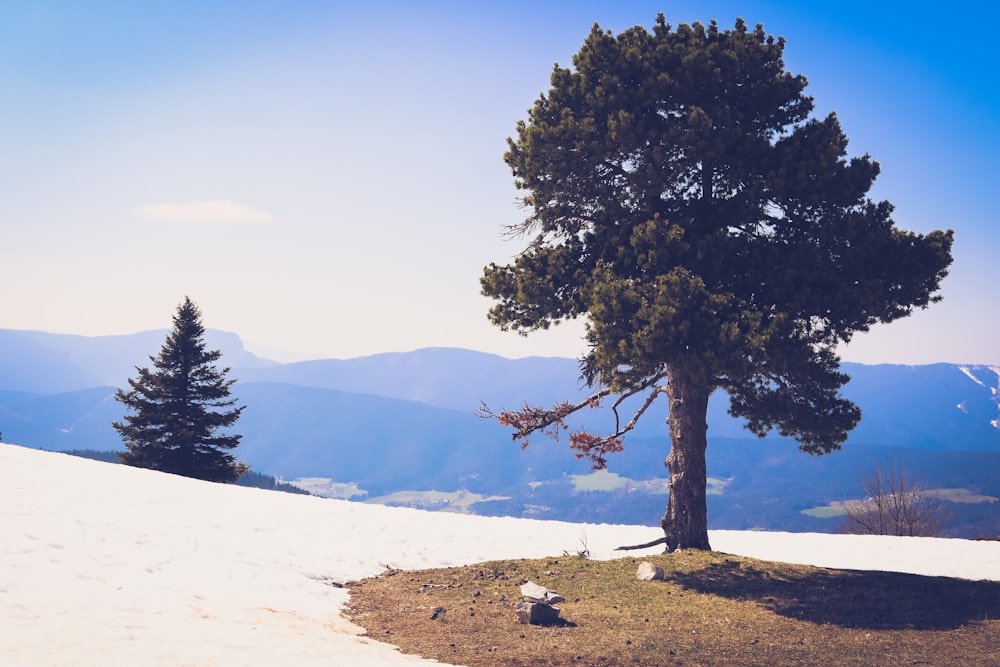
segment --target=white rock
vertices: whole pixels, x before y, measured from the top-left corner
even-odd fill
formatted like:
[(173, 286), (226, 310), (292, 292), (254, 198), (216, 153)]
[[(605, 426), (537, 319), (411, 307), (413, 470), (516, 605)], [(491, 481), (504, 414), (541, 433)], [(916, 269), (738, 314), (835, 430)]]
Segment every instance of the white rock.
[(544, 604), (555, 604), (564, 601), (564, 598), (553, 591), (533, 582), (529, 581), (519, 588), (526, 601)]
[(637, 575), (637, 579), (640, 581), (663, 580), (665, 576), (665, 573), (662, 567), (657, 566), (649, 562), (643, 562), (638, 566)]

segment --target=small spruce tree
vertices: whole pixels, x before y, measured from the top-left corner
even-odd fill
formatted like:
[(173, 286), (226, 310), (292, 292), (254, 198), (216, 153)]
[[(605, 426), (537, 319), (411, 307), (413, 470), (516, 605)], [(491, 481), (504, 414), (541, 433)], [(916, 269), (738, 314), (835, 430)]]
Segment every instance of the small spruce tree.
[(236, 380), (226, 379), (229, 368), (219, 369), (213, 364), (221, 357), (221, 350), (206, 350), (200, 309), (187, 296), (173, 317), (173, 327), (158, 355), (151, 358), (153, 369), (136, 367), (138, 378), (128, 380), (131, 391), (118, 390), (115, 396), (132, 414), (126, 415), (124, 421), (112, 423), (123, 439), (127, 451), (120, 453), (121, 463), (215, 482), (236, 482), (250, 467), (237, 461), (231, 451), (238, 446), (242, 435), (215, 434), (217, 430), (230, 427), (238, 420), (245, 406), (235, 407), (237, 400), (230, 397), (230, 387)]

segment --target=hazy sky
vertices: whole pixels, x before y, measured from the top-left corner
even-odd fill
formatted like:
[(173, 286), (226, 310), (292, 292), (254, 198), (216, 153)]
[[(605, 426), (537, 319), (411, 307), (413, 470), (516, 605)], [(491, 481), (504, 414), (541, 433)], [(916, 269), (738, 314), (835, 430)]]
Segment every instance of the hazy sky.
[(484, 316), (491, 303), (479, 294), (478, 276), (489, 261), (508, 262), (524, 245), (501, 237), (502, 226), (521, 220), (511, 176), (502, 160), (506, 139), (547, 84), (553, 63), (568, 65), (594, 22), (617, 33), (635, 24), (651, 27), (659, 10), (674, 24), (714, 18), (729, 28), (737, 16), (787, 38), (786, 63), (791, 71), (807, 75), (819, 115), (836, 109), (850, 141), (850, 155), (871, 154), (883, 167), (874, 195), (894, 202), (898, 226), (923, 232), (942, 227), (956, 229), (955, 265), (943, 288), (945, 302), (858, 339), (843, 357), (869, 363), (1000, 362), (996, 263), (1000, 242), (995, 201), (1000, 190), (1000, 64), (990, 31), (1000, 18), (996, 3), (903, 2), (585, 2), (334, 2), (238, 0), (190, 1), (2, 0), (0, 12), (0, 327), (102, 336), (164, 328), (186, 294), (202, 308), (206, 327), (237, 332), (251, 348), (277, 358), (347, 357), (432, 346), (457, 346), (515, 357), (533, 355), (580, 356), (582, 328), (571, 324), (525, 338), (493, 329)]

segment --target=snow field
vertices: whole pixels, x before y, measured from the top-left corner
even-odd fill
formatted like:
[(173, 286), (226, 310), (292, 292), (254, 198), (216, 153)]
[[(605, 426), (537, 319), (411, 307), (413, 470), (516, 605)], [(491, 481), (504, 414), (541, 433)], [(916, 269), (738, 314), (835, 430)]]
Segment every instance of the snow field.
[[(377, 574), (387, 567), (411, 569), (458, 565), (503, 558), (535, 558), (576, 552), (584, 538), (593, 558), (621, 557), (614, 547), (655, 539), (657, 531), (649, 527), (576, 524), (417, 511), (222, 485), (4, 444), (0, 446), (0, 664), (11, 667), (137, 665), (385, 665), (428, 663), (363, 636), (362, 630), (340, 616), (349, 593), (339, 584)], [(725, 531), (713, 531), (710, 537), (715, 550), (767, 559), (851, 569), (878, 569), (974, 579), (1000, 580), (1000, 543), (942, 539)], [(659, 547), (626, 555), (659, 552)]]

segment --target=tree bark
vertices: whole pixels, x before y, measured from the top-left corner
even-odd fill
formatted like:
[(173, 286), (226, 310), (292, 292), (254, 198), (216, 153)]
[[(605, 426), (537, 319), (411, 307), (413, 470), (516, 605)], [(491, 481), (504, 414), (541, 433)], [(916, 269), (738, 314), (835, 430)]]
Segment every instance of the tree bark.
[(671, 445), (665, 464), (669, 472), (669, 498), (666, 511), (661, 521), (667, 552), (688, 548), (710, 550), (707, 529), (707, 506), (706, 495), (707, 473), (706, 457), (707, 441), (707, 414), (708, 400), (714, 388), (711, 380), (682, 368), (669, 370), (668, 377), (669, 416), (667, 420)]

